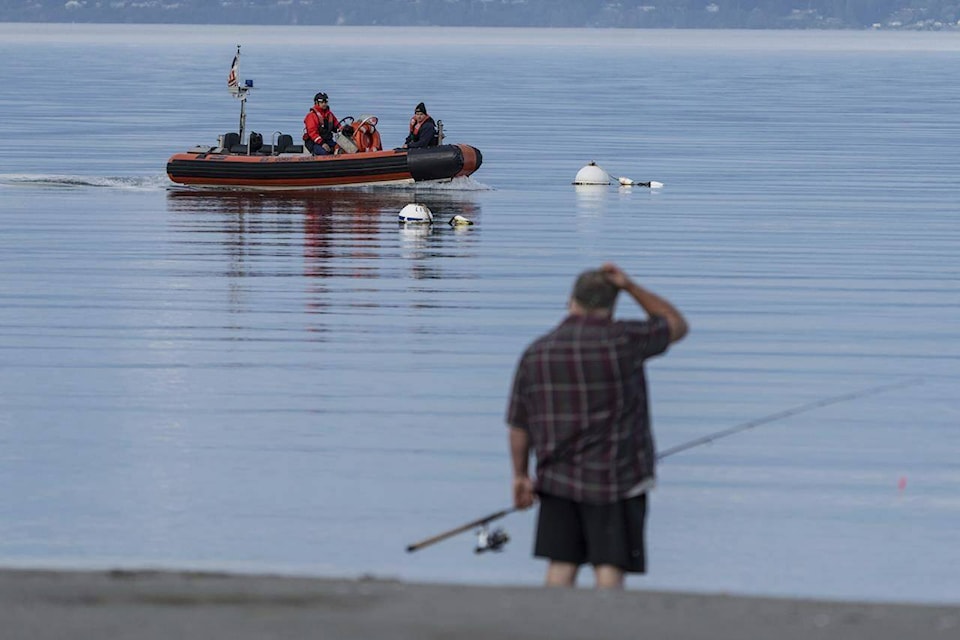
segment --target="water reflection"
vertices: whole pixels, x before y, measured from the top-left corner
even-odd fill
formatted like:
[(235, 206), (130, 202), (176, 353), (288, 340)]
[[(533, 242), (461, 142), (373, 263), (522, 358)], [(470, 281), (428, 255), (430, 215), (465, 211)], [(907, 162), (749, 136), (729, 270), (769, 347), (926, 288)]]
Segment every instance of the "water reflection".
[[(470, 257), (480, 232), (480, 208), (471, 192), (442, 190), (382, 189), (370, 190), (334, 190), (318, 192), (262, 194), (234, 192), (169, 191), (167, 200), (174, 232), (181, 235), (178, 242), (192, 255), (221, 256), (225, 262), (224, 274), (229, 280), (234, 307), (244, 307), (243, 295), (255, 286), (257, 277), (307, 276), (305, 288), (310, 313), (327, 313), (334, 297), (330, 295), (331, 279), (345, 278), (355, 284), (336, 284), (340, 288), (378, 288), (385, 284), (358, 285), (355, 280), (434, 279), (463, 276), (469, 269), (451, 271), (449, 258)], [(397, 218), (400, 209), (414, 201), (428, 206), (435, 216), (433, 225), (400, 225)], [(452, 227), (447, 223), (458, 214), (478, 223), (469, 227)], [(382, 304), (367, 300), (350, 304)]]
[(449, 219), (458, 214), (474, 218), (480, 209), (474, 200), (475, 192), (467, 190), (383, 188), (371, 189), (337, 189), (309, 192), (298, 192), (254, 193), (239, 191), (200, 191), (180, 189), (172, 189), (167, 192), (168, 209), (172, 212), (204, 214), (209, 213), (240, 215), (286, 213), (291, 214), (313, 212), (324, 213), (334, 217), (349, 217), (356, 220), (363, 216), (376, 218), (383, 214), (390, 214), (390, 220), (396, 220), (396, 215), (403, 206), (412, 202), (425, 204), (446, 223)]
[[(283, 247), (291, 247), (301, 242), (306, 264), (305, 275), (320, 277), (342, 275), (342, 265), (335, 263), (332, 258), (365, 259), (376, 258), (380, 249), (395, 242), (386, 235), (399, 229), (404, 241), (414, 238), (418, 247), (425, 247), (424, 238), (436, 238), (435, 249), (439, 247), (445, 237), (464, 236), (464, 228), (450, 228), (447, 223), (458, 214), (476, 221), (480, 213), (479, 205), (473, 201), (470, 192), (431, 190), (380, 189), (376, 190), (334, 190), (304, 194), (258, 194), (239, 192), (208, 192), (175, 190), (168, 192), (168, 208), (171, 213), (191, 215), (175, 219), (175, 230), (197, 235), (186, 242), (205, 242), (204, 233), (217, 232), (226, 235), (219, 242), (231, 258), (256, 255), (267, 248), (276, 252)], [(402, 207), (412, 202), (424, 204), (434, 213), (435, 223), (427, 228), (402, 227), (397, 224), (397, 214)], [(352, 273), (357, 277), (374, 277), (373, 273), (354, 267)], [(250, 275), (251, 271), (237, 271), (234, 275)]]
[(579, 215), (588, 217), (601, 216), (606, 207), (606, 203), (609, 193), (614, 188), (608, 185), (575, 185), (574, 188), (576, 195), (577, 208)]

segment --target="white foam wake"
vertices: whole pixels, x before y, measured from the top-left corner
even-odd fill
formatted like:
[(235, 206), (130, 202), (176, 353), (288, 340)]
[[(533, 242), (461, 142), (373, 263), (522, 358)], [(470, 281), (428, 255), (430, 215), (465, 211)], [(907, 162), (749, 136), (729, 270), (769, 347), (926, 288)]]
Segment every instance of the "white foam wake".
[(164, 174), (153, 176), (125, 176), (121, 177), (101, 176), (90, 176), (46, 174), (0, 174), (0, 185), (9, 187), (28, 186), (59, 188), (104, 188), (141, 191), (158, 191), (165, 190), (170, 184), (169, 178)]
[(421, 190), (456, 191), (490, 191), (494, 188), (474, 180), (472, 176), (463, 176), (447, 181), (432, 181), (414, 184), (414, 188)]

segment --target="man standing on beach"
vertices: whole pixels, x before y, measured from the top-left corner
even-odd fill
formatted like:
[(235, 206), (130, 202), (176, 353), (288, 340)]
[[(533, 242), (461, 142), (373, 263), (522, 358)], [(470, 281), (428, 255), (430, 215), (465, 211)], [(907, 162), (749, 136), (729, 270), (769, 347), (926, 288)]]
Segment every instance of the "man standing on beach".
[[(568, 306), (569, 314), (559, 326), (530, 344), (517, 366), (507, 416), (513, 473), (513, 497), (516, 508), (528, 509), (539, 496), (540, 505), (534, 555), (549, 559), (546, 586), (575, 586), (579, 565), (592, 564), (597, 588), (623, 588), (625, 573), (645, 573), (644, 527), (646, 515), (646, 492), (653, 486), (655, 458), (643, 365), (647, 358), (663, 353), (670, 344), (683, 338), (688, 329), (685, 319), (671, 303), (634, 283), (618, 266), (609, 263), (596, 270), (585, 271), (576, 280)], [(647, 320), (613, 321), (615, 302), (622, 289), (650, 316)], [(531, 448), (537, 456), (537, 484), (529, 477), (528, 466)]]

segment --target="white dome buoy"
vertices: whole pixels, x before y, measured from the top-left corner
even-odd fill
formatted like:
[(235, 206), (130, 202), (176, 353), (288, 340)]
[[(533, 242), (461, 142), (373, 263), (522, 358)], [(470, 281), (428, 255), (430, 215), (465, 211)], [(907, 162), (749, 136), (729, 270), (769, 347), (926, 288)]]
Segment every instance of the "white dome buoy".
[(577, 173), (573, 185), (609, 185), (611, 181), (609, 174), (594, 162), (590, 162), (589, 164), (581, 168)]
[(400, 223), (411, 223), (428, 224), (433, 222), (433, 215), (429, 208), (422, 204), (416, 203), (412, 203), (403, 207), (399, 213), (398, 219)]

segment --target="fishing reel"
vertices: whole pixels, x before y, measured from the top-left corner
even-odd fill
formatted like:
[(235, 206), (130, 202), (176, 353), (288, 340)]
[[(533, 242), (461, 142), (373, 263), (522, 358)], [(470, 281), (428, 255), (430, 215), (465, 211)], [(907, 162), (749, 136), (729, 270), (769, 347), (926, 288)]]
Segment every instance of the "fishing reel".
[(477, 544), (475, 548), (475, 553), (478, 554), (488, 551), (500, 552), (510, 539), (508, 533), (502, 528), (496, 528), (490, 531), (485, 523), (477, 532)]

